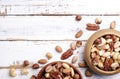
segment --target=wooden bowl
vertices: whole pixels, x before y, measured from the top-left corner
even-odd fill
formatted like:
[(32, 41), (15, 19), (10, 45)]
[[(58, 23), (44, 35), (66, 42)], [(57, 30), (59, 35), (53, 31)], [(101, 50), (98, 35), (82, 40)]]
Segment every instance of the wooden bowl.
[(106, 71), (101, 69), (94, 65), (93, 65), (90, 55), (91, 48), (95, 40), (98, 38), (108, 34), (112, 34), (117, 36), (120, 37), (120, 32), (112, 29), (105, 29), (101, 30), (93, 34), (88, 40), (85, 47), (85, 59), (87, 64), (90, 68), (90, 69), (99, 74), (106, 75), (110, 75), (115, 74), (120, 72), (120, 68), (116, 69), (118, 70), (110, 71)]
[(46, 67), (50, 66), (48, 65), (53, 65), (59, 62), (68, 64), (68, 65), (74, 69), (74, 73), (75, 71), (78, 75), (79, 73), (80, 79), (83, 79), (81, 74), (79, 70), (71, 64), (67, 63), (68, 62), (58, 61), (54, 61), (56, 62), (52, 62), (44, 66), (39, 72), (37, 76), (37, 79), (41, 79), (43, 75), (44, 73), (45, 75), (45, 71)]

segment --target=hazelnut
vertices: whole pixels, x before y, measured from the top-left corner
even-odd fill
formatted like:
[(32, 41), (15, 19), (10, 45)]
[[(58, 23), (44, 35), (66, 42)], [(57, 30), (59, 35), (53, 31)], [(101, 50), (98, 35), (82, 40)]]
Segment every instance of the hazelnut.
[(33, 64), (32, 68), (34, 69), (38, 69), (39, 67), (40, 66), (36, 63), (34, 64)]
[(96, 25), (97, 24), (101, 24), (102, 21), (100, 17), (99, 19), (98, 16), (95, 20)]
[(28, 66), (30, 64), (28, 60), (24, 60), (23, 65), (24, 66)]
[(85, 72), (86, 77), (91, 77), (92, 75), (92, 73), (87, 69)]
[(79, 47), (82, 45), (82, 41), (78, 40), (76, 43), (76, 46)]
[(77, 20), (75, 21), (79, 21), (83, 18), (82, 17), (81, 15), (76, 15), (75, 19)]

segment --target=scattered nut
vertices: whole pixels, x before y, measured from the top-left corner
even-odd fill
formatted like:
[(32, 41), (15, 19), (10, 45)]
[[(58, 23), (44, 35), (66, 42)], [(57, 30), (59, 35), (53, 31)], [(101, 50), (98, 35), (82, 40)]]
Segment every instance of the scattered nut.
[(32, 75), (30, 79), (36, 79), (38, 78), (34, 75)]
[(22, 69), (21, 70), (21, 74), (24, 75), (28, 75), (29, 71), (25, 68), (24, 68)]
[(63, 60), (69, 58), (71, 55), (72, 57), (73, 51), (70, 49), (67, 50), (67, 51), (62, 54), (61, 59)]
[(58, 53), (61, 53), (62, 52), (62, 48), (60, 46), (56, 46), (55, 48)]
[(82, 17), (81, 15), (76, 15), (75, 19), (77, 20), (75, 21), (79, 21), (83, 18)]
[(47, 60), (45, 59), (42, 59), (38, 60), (38, 63), (42, 64), (46, 64), (47, 62)]
[(52, 58), (53, 57), (52, 53), (48, 52), (47, 54), (46, 52), (46, 58), (47, 56), (48, 60)]
[(9, 73), (10, 76), (12, 77), (16, 77), (17, 75), (14, 68), (10, 68)]
[(72, 59), (72, 63), (74, 63), (78, 60), (78, 56), (74, 56)]
[(84, 62), (78, 62), (79, 67), (84, 68), (86, 67), (86, 63)]
[(28, 66), (30, 64), (28, 60), (24, 60), (23, 65), (24, 66)]
[(80, 31), (78, 31), (75, 35), (76, 38), (78, 38), (82, 36), (83, 32), (81, 29)]
[(70, 46), (72, 50), (75, 50), (76, 49), (76, 45), (73, 41)]
[(36, 63), (34, 64), (33, 64), (32, 68), (34, 69), (38, 69), (39, 67), (40, 66)]
[(92, 77), (92, 73), (87, 69), (85, 72), (86, 77)]
[(89, 23), (85, 25), (88, 27), (85, 29), (89, 30), (93, 30), (94, 31), (99, 30), (100, 27), (98, 25)]
[(98, 16), (95, 20), (96, 25), (97, 24), (101, 24), (102, 21), (100, 17), (99, 19)]
[(113, 21), (110, 23), (110, 29), (115, 29), (116, 23), (117, 22)]
[(76, 46), (79, 47), (82, 45), (82, 41), (78, 40), (76, 43)]

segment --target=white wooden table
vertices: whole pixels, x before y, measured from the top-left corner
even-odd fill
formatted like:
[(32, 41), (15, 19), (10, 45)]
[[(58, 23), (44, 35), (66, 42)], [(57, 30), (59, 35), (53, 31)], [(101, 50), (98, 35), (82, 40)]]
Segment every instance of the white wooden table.
[[(16, 62), (22, 63), (26, 59), (34, 63), (38, 60), (42, 58), (46, 58), (45, 55), (47, 52), (51, 52), (54, 56), (53, 57), (49, 62), (60, 60), (60, 58), (61, 54), (56, 53), (55, 48), (56, 45), (60, 45), (63, 49), (63, 52), (67, 50), (69, 47), (71, 42), (78, 40), (82, 40), (84, 45), (74, 52), (74, 55), (76, 55), (78, 50), (79, 52), (79, 60), (76, 62), (84, 60), (83, 59), (84, 51), (84, 47), (86, 42), (88, 39), (95, 31), (90, 31), (86, 30), (86, 23), (94, 23), (94, 21), (96, 17), (100, 17), (102, 20), (102, 24), (100, 25), (100, 29), (109, 28), (110, 22), (114, 20), (116, 21), (116, 30), (120, 31), (120, 12), (119, 1), (111, 0), (110, 1), (104, 0), (99, 0), (101, 1), (95, 0), (0, 0), (0, 75), (0, 79), (13, 79), (12, 77), (9, 76), (8, 72), (9, 72), (8, 68), (1, 68), (2, 67), (7, 67)], [(110, 76), (103, 76), (95, 74), (94, 73), (92, 77), (86, 77), (84, 73), (85, 69), (86, 68), (79, 68), (80, 72), (81, 72), (84, 79), (118, 79), (120, 78), (119, 74), (114, 75)], [(32, 74), (37, 75), (40, 69), (36, 70), (29, 69), (29, 74), (26, 76), (21, 75), (20, 70), (21, 69), (17, 69), (17, 75), (14, 79), (28, 79), (30, 78)], [(80, 30), (80, 29), (84, 31), (83, 36), (77, 39), (74, 37), (76, 32)], [(75, 21), (75, 15), (77, 14), (81, 14), (83, 19), (79, 22)], [(68, 59), (64, 61), (71, 62), (72, 57), (68, 58), (70, 59)], [(74, 65), (77, 66), (77, 64)]]

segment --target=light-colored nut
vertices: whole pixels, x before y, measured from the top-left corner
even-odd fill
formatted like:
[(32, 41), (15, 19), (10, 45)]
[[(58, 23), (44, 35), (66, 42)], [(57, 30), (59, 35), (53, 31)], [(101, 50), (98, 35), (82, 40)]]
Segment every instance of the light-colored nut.
[(105, 61), (105, 57), (100, 57), (101, 62), (104, 62)]
[(110, 56), (110, 52), (105, 52), (103, 55), (103, 57), (107, 57)]
[(66, 63), (62, 63), (62, 66), (65, 68), (70, 68), (70, 66)]
[(113, 21), (110, 23), (110, 29), (115, 29), (116, 23), (117, 22)]
[(24, 68), (22, 69), (21, 70), (21, 74), (24, 75), (28, 75), (29, 72), (28, 69)]
[(72, 59), (72, 63), (74, 63), (78, 60), (78, 56), (74, 56)]
[(120, 41), (116, 41), (118, 42), (115, 42), (114, 47), (115, 48), (116, 48), (120, 47)]
[(114, 52), (112, 52), (111, 55), (112, 56), (116, 53)]
[(47, 54), (46, 52), (46, 56), (49, 60), (50, 59), (53, 57), (52, 53), (48, 52)]
[(94, 46), (91, 50), (91, 52), (99, 52), (99, 50), (95, 47)]
[(58, 70), (54, 65), (53, 67), (53, 71), (58, 71)]
[(42, 59), (38, 60), (38, 63), (42, 64), (46, 64), (47, 62), (47, 60), (45, 59)]
[(49, 78), (50, 76), (49, 72), (48, 74), (47, 72), (45, 75), (46, 78)]
[(72, 50), (75, 50), (76, 49), (76, 45), (73, 41), (70, 46)]
[(106, 43), (106, 42), (105, 38), (101, 37), (101, 39), (102, 43), (100, 44), (99, 45), (99, 46), (107, 44)]
[(104, 45), (105, 48), (103, 49), (110, 49), (110, 48), (109, 44)]
[(55, 49), (58, 53), (61, 53), (62, 52), (62, 48), (60, 46), (56, 46)]
[(45, 71), (47, 72), (51, 72), (53, 69), (54, 68), (50, 65), (46, 67)]
[(14, 68), (10, 68), (9, 73), (10, 76), (12, 77), (16, 77), (17, 75)]
[(113, 56), (113, 59), (116, 60), (118, 58), (119, 52), (115, 52)]
[(120, 53), (118, 56), (118, 60), (120, 60)]
[(114, 71), (118, 66), (119, 68), (119, 63), (112, 63), (111, 66)]
[(100, 57), (101, 55), (102, 57), (105, 52), (105, 50), (100, 50), (99, 53)]
[(71, 71), (71, 75), (73, 78), (75, 73), (73, 68), (71, 67), (70, 66)]
[(108, 43), (112, 42), (112, 39), (108, 39), (107, 38), (106, 43)]
[(101, 61), (98, 63), (98, 67), (103, 68), (104, 68), (103, 62)]
[(101, 18), (97, 17), (95, 20), (96, 25), (97, 24), (101, 24), (102, 21)]
[(67, 74), (71, 72), (71, 69), (69, 68), (65, 69), (63, 69), (63, 73)]
[(97, 54), (94, 52), (93, 53), (92, 51), (91, 58), (95, 58)]
[(120, 47), (116, 48), (115, 47), (115, 52), (119, 52), (120, 51)]

